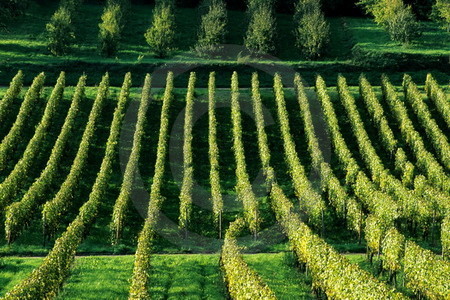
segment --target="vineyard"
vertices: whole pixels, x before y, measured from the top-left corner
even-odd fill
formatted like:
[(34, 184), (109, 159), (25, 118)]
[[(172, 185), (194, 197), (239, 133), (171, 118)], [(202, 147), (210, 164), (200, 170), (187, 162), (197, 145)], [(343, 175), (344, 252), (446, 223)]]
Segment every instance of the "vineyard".
[[(24, 72), (18, 71), (7, 87), (0, 87), (0, 209), (2, 213), (0, 231), (0, 299), (399, 299), (450, 299), (450, 89), (446, 82), (438, 82), (431, 73), (419, 83), (405, 73), (402, 85), (394, 85), (388, 75), (380, 78), (381, 85), (374, 85), (362, 74), (358, 86), (350, 86), (344, 76), (338, 76), (333, 88), (319, 75), (310, 87), (297, 72), (281, 72), (274, 75), (271, 88), (260, 87), (260, 74), (254, 72), (247, 83), (235, 71), (229, 79), (219, 71), (203, 76), (190, 72), (187, 86), (176, 85), (177, 73), (161, 72), (143, 77), (126, 73), (119, 88), (110, 83), (114, 71), (104, 74), (96, 86), (89, 86), (89, 75), (80, 76), (75, 87), (65, 83), (70, 74), (61, 71), (56, 82), (50, 82), (42, 72), (27, 86)], [(228, 88), (216, 87), (216, 80), (231, 82)]]

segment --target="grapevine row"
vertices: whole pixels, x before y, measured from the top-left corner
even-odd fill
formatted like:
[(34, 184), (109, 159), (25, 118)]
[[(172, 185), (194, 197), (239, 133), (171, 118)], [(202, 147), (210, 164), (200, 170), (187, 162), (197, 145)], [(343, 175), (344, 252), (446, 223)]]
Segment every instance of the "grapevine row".
[[(376, 216), (376, 220), (383, 221), (382, 227), (387, 227), (392, 225), (394, 221), (399, 217), (399, 208), (394, 200), (388, 195), (378, 190), (375, 186), (360, 168), (349, 149), (340, 131), (337, 116), (330, 98), (327, 92), (326, 84), (323, 79), (319, 76), (316, 83), (316, 89), (317, 93), (329, 131), (334, 149), (346, 173), (346, 183), (350, 186), (361, 203), (364, 204), (369, 211)], [(371, 251), (379, 252), (379, 242), (370, 247)]]
[(186, 96), (186, 104), (184, 126), (184, 133), (183, 156), (184, 160), (183, 165), (183, 177), (181, 191), (179, 198), (180, 198), (180, 206), (179, 227), (187, 230), (188, 223), (192, 212), (192, 200), (193, 178), (193, 171), (192, 144), (193, 136), (192, 138), (194, 97), (194, 91), (196, 76), (194, 72), (191, 72), (188, 85), (188, 90)]
[(391, 155), (395, 155), (395, 166), (397, 171), (401, 173), (403, 185), (411, 187), (413, 184), (415, 167), (407, 158), (403, 148), (399, 147), (398, 142), (389, 124), (382, 106), (378, 100), (371, 85), (365, 76), (360, 76), (359, 87), (361, 97), (371, 117), (371, 121), (377, 127), (383, 146)]
[(39, 177), (34, 182), (25, 194), (20, 201), (14, 203), (7, 207), (6, 211), (5, 230), (6, 238), (9, 243), (13, 241), (22, 231), (32, 218), (35, 211), (40, 200), (57, 177), (60, 163), (66, 146), (74, 127), (75, 119), (78, 114), (80, 103), (83, 99), (84, 95), (86, 80), (86, 76), (82, 76), (79, 80), (73, 96), (72, 102), (59, 135), (52, 150), (46, 166)]
[(29, 142), (22, 156), (12, 171), (4, 181), (0, 185), (0, 208), (10, 204), (20, 189), (24, 180), (29, 173), (39, 153), (40, 153), (46, 137), (51, 126), (58, 107), (62, 99), (65, 86), (65, 74), (63, 71), (58, 79), (56, 84), (48, 101), (42, 118), (37, 127), (33, 136)]
[(450, 214), (448, 214), (441, 223), (441, 234), (442, 252), (444, 257), (446, 258), (450, 258)]
[(3, 123), (6, 116), (9, 112), (14, 99), (17, 98), (21, 91), (23, 86), (23, 73), (22, 71), (18, 71), (18, 72), (12, 80), (8, 89), (0, 102), (0, 123)]
[(437, 214), (445, 214), (450, 204), (445, 194), (433, 187), (431, 183), (421, 175), (415, 176), (415, 167), (408, 159), (403, 149), (398, 145), (398, 141), (394, 139), (392, 130), (388, 124), (384, 111), (370, 84), (363, 75), (360, 79), (360, 93), (365, 103), (374, 122), (378, 128), (385, 148), (391, 153), (395, 153), (395, 167), (397, 171), (401, 173), (403, 184), (408, 187), (414, 187), (414, 191), (418, 196), (422, 195), (425, 201), (421, 201), (421, 205), (417, 206), (419, 211), (418, 215), (421, 216), (429, 215), (429, 212), (438, 209)]
[[(372, 212), (376, 213), (368, 216), (366, 220), (365, 235), (369, 249), (378, 253), (388, 253), (388, 260), (386, 264), (388, 266), (394, 266), (392, 257), (404, 258), (401, 249), (398, 249), (399, 242), (397, 241), (405, 238), (399, 233), (392, 239), (392, 234), (393, 226), (392, 228), (393, 223), (388, 221), (388, 218), (376, 212), (369, 209)], [(436, 263), (440, 260), (435, 256), (429, 257), (431, 263)], [(435, 271), (434, 276), (438, 278), (442, 278), (440, 271)], [(420, 274), (415, 276), (417, 276), (423, 280), (427, 278)], [(408, 281), (411, 274), (405, 271)], [(397, 267), (402, 263), (398, 261), (396, 263)], [(386, 207), (386, 212), (389, 212), (390, 208)], [(415, 271), (419, 271), (421, 269), (414, 269)], [(338, 131), (340, 127), (336, 127)], [(391, 271), (395, 271), (394, 267)], [(329, 104), (331, 108), (331, 102)]]
[(209, 103), (208, 104), (208, 118), (209, 126), (208, 124), (209, 131), (208, 135), (209, 149), (210, 174), (209, 176), (211, 188), (211, 198), (213, 206), (213, 211), (215, 223), (218, 226), (219, 238), (221, 235), (223, 204), (220, 182), (219, 163), (219, 149), (217, 143), (217, 123), (215, 113), (216, 102), (215, 93), (215, 73), (211, 72), (209, 77), (208, 90)]
[(23, 135), (23, 131), (31, 115), (32, 115), (33, 109), (38, 102), (44, 84), (45, 78), (44, 72), (35, 77), (32, 84), (28, 90), (23, 101), (21, 105), (16, 119), (10, 130), (6, 136), (2, 139), (0, 146), (0, 171), (4, 170), (6, 167), (12, 151), (13, 151)]
[[(381, 159), (374, 148), (369, 136), (364, 127), (364, 124), (358, 111), (356, 105), (355, 100), (349, 92), (345, 78), (339, 75), (338, 82), (338, 90), (339, 96), (349, 118), (351, 125), (351, 127), (355, 137), (362, 157), (372, 174), (372, 178), (375, 183), (377, 183), (381, 190), (391, 195), (398, 203), (401, 208), (402, 215), (408, 218), (417, 218), (417, 213), (414, 208), (416, 203), (419, 207), (423, 201), (421, 197), (417, 197), (409, 190), (385, 168)], [(434, 215), (432, 211), (426, 213), (426, 218)]]
[(167, 154), (167, 143), (169, 127), (169, 118), (170, 106), (173, 96), (173, 81), (174, 77), (172, 71), (167, 74), (166, 86), (160, 120), (161, 120), (160, 127), (157, 150), (157, 154), (155, 166), (155, 171), (151, 187), (147, 216), (142, 230), (139, 234), (138, 242), (135, 257), (134, 266), (130, 289), (129, 299), (150, 299), (149, 286), (149, 271), (151, 267), (150, 260), (151, 247), (155, 229), (159, 216), (160, 209), (162, 205), (164, 198), (161, 194), (161, 190), (165, 168), (165, 162)]
[(109, 75), (107, 74), (103, 76), (103, 77), (98, 90), (97, 95), (88, 118), (88, 122), (83, 133), (76, 155), (68, 175), (53, 199), (45, 203), (42, 211), (42, 215), (44, 230), (48, 235), (52, 235), (56, 230), (62, 217), (67, 211), (71, 205), (70, 201), (80, 181), (82, 173), (85, 168), (87, 163), (88, 153), (93, 143), (95, 129), (102, 110), (107, 98), (109, 85)]
[(227, 285), (228, 291), (232, 299), (260, 299), (273, 300), (277, 299), (273, 292), (254, 270), (249, 267), (242, 257), (236, 238), (239, 233), (246, 225), (244, 219), (239, 218), (230, 224), (230, 225), (225, 235), (224, 244), (223, 243), (220, 259), (224, 272), (225, 281)]
[(264, 174), (268, 185), (275, 180), (275, 172), (270, 164), (270, 151), (268, 143), (268, 139), (264, 128), (265, 126), (264, 114), (263, 113), (261, 95), (260, 96), (258, 75), (255, 71), (252, 76), (252, 99), (253, 109), (257, 130), (258, 138), (258, 142), (260, 157), (262, 164)]
[(289, 123), (289, 118), (284, 97), (283, 85), (280, 74), (276, 74), (274, 80), (274, 88), (277, 110), (278, 119), (282, 136), (285, 156), (285, 159), (288, 165), (296, 195), (300, 202), (301, 207), (306, 210), (311, 221), (315, 226), (321, 224), (325, 207), (325, 205), (319, 193), (315, 191), (310, 182), (303, 166), (300, 161), (296, 150)]
[(90, 225), (95, 219), (103, 197), (108, 187), (108, 183), (112, 170), (113, 161), (116, 157), (121, 125), (128, 99), (130, 80), (128, 73), (122, 90), (119, 97), (119, 101), (115, 110), (105, 151), (101, 166), (91, 192), (88, 199), (79, 210), (79, 214), (70, 224), (60, 238), (57, 239), (53, 248), (45, 258), (41, 265), (37, 268), (24, 280), (7, 293), (3, 299), (20, 300), (31, 299), (29, 300), (54, 298), (58, 292), (64, 281), (68, 276), (75, 257), (75, 253)]
[(313, 288), (323, 292), (329, 299), (408, 299), (401, 294), (394, 291), (395, 290), (376, 279), (369, 273), (360, 269), (357, 265), (351, 263), (337, 252), (323, 240), (312, 232), (310, 228), (302, 222), (298, 216), (292, 212), (293, 206), (278, 185), (274, 183), (271, 190), (271, 195), (272, 205), (278, 220), (288, 237), (290, 243), (300, 262), (306, 264), (311, 272), (313, 280)]
[(449, 101), (444, 91), (430, 73), (427, 76), (425, 88), (429, 99), (431, 99), (434, 103), (449, 128), (450, 128), (450, 112)]
[(244, 149), (242, 138), (242, 124), (239, 100), (239, 93), (238, 76), (235, 71), (232, 76), (231, 91), (231, 112), (233, 128), (233, 146), (236, 163), (236, 177), (237, 179), (236, 190), (238, 197), (242, 202), (244, 207), (244, 213), (245, 219), (251, 232), (255, 234), (257, 233), (261, 221), (259, 216), (258, 203), (257, 199), (252, 189), (247, 171)]
[(150, 102), (151, 82), (151, 78), (149, 74), (147, 74), (145, 80), (138, 111), (137, 120), (133, 137), (133, 142), (131, 151), (125, 169), (120, 192), (113, 209), (112, 220), (110, 226), (110, 228), (113, 234), (113, 243), (116, 244), (121, 237), (123, 229), (125, 216), (129, 203), (130, 203), (133, 190), (133, 186), (139, 166), (139, 162), (144, 126), (146, 119), (146, 115)]
[(399, 98), (394, 86), (389, 82), (388, 78), (384, 76), (382, 80), (382, 86), (384, 99), (388, 104), (398, 123), (398, 126), (403, 137), (412, 150), (416, 159), (417, 166), (424, 171), (430, 181), (433, 185), (449, 194), (450, 194), (450, 180), (442, 167), (433, 155), (426, 148), (420, 134), (416, 131), (412, 122), (408, 115), (407, 109), (404, 104)]
[(429, 109), (423, 100), (422, 95), (418, 88), (409, 75), (404, 76), (403, 84), (406, 101), (410, 104), (418, 118), (419, 121), (425, 130), (445, 168), (450, 171), (450, 145), (448, 140), (432, 117)]
[(341, 218), (346, 219), (349, 228), (355, 231), (361, 236), (363, 223), (364, 223), (364, 213), (362, 210), (361, 206), (354, 198), (349, 195), (336, 176), (328, 162), (325, 162), (318, 138), (315, 130), (311, 113), (309, 101), (300, 77), (297, 73), (294, 80), (295, 88), (300, 109), (300, 113), (303, 123), (308, 144), (308, 150), (312, 159), (313, 167), (318, 170), (321, 177), (321, 182), (325, 191), (327, 192), (329, 201), (335, 209), (337, 213)]
[(372, 87), (368, 81), (365, 76), (361, 76), (359, 82), (359, 87), (360, 95), (368, 111), (372, 118), (371, 119), (374, 124), (377, 128), (383, 144), (388, 151), (391, 155), (395, 154), (398, 148), (398, 141), (397, 141), (385, 115), (384, 110), (377, 98), (374, 92)]
[(387, 232), (382, 242), (382, 253), (383, 268), (389, 271), (395, 276), (399, 271), (403, 270), (407, 287), (416, 294), (424, 296), (429, 299), (445, 299), (450, 293), (450, 286), (447, 281), (450, 275), (450, 263), (438, 257), (430, 251), (422, 248), (412, 241), (406, 240), (407, 239), (392, 226)]
[(450, 295), (450, 286), (448, 281), (450, 277), (450, 263), (438, 258), (430, 251), (422, 248), (411, 241), (407, 241), (405, 247), (405, 254), (403, 260), (405, 275), (407, 279), (406, 286), (415, 292), (418, 292), (430, 299), (444, 299)]
[[(302, 263), (306, 263), (311, 270), (313, 275), (313, 287), (322, 291), (330, 298), (341, 299), (360, 299), (365, 298), (370, 295), (381, 297), (380, 296), (400, 299), (402, 296), (392, 291), (386, 286), (379, 282), (370, 275), (350, 263), (344, 258), (337, 253), (322, 240), (313, 234), (309, 228), (301, 222), (298, 216), (292, 212), (293, 207), (291, 202), (286, 197), (276, 182), (270, 182), (271, 186), (271, 195), (273, 209), (276, 212), (277, 218), (287, 234), (292, 245)], [(307, 135), (311, 137), (309, 145), (316, 144), (310, 150), (319, 153), (314, 160), (321, 163), (323, 160), (314, 132), (308, 102), (299, 76), (297, 75), (295, 79), (295, 84), (298, 95), (299, 104), (302, 109), (302, 115), (308, 131)], [(270, 155), (270, 153), (263, 154), (266, 147), (260, 145), (265, 144), (264, 140), (259, 140), (259, 150), (261, 159)], [(258, 97), (254, 97), (254, 107), (261, 106)], [(356, 295), (353, 290), (348, 289), (348, 285), (350, 285), (358, 291)], [(263, 123), (260, 123), (263, 135), (265, 135)], [(256, 74), (254, 76), (254, 83), (257, 79)], [(311, 242), (314, 238), (315, 245)], [(331, 277), (326, 278), (327, 274)]]

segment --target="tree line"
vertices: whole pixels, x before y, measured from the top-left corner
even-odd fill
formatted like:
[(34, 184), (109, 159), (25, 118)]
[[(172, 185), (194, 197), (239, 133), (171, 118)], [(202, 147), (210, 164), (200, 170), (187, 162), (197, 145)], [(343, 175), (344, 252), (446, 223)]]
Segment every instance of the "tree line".
[[(320, 57), (329, 39), (329, 27), (321, 8), (320, 0), (299, 0), (296, 5), (294, 18), (295, 28), (296, 46), (309, 58), (314, 59)], [(248, 27), (244, 39), (244, 45), (251, 54), (258, 55), (275, 52), (276, 22), (274, 4), (274, 0), (248, 0), (247, 5), (247, 11)], [(221, 45), (226, 42), (227, 28), (227, 8), (224, 0), (204, 0), (199, 7), (203, 12), (196, 42), (193, 49), (199, 56), (212, 56), (221, 50)], [(176, 5), (174, 0), (158, 0), (155, 4), (149, 28), (145, 33), (144, 37), (149, 47), (156, 57), (161, 58), (166, 57), (174, 52), (176, 43), (175, 34), (176, 30), (175, 13)], [(82, 0), (62, 0), (46, 27), (47, 47), (53, 55), (59, 56), (67, 54), (75, 41), (74, 18), (76, 14), (75, 10)], [(107, 57), (112, 57), (116, 55), (119, 49), (128, 4), (128, 0), (107, 0), (99, 25), (98, 48), (100, 54)]]

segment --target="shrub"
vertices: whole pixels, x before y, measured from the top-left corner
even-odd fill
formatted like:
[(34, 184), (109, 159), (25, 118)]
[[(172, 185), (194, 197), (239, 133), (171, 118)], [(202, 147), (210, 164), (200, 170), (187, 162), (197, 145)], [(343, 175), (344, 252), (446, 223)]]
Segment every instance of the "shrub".
[(164, 2), (164, 3), (156, 6), (154, 11), (152, 23), (151, 27), (146, 31), (145, 36), (146, 40), (150, 47), (157, 57), (165, 57), (174, 49), (172, 49), (174, 42), (175, 31), (174, 30), (175, 24), (174, 19), (173, 6), (168, 4)]
[(209, 54), (219, 50), (220, 46), (224, 41), (226, 33), (227, 13), (225, 3), (221, 0), (205, 0), (203, 3), (210, 2), (208, 8), (208, 12), (202, 16), (201, 21), (200, 29), (198, 35), (198, 41), (195, 47), (195, 51), (200, 55)]
[(329, 26), (321, 10), (320, 3), (318, 0), (300, 0), (296, 6), (296, 11), (294, 17), (294, 21), (296, 22), (296, 26), (294, 33), (296, 37), (296, 44), (304, 53), (308, 57), (312, 59), (320, 57), (324, 48), (329, 41), (329, 37), (330, 31)]
[(57, 56), (66, 54), (69, 50), (75, 39), (74, 29), (72, 24), (71, 15), (69, 11), (65, 6), (61, 6), (57, 10), (52, 17), (50, 22), (46, 25), (47, 43), (48, 48), (52, 54)]
[(109, 0), (104, 10), (102, 17), (101, 16), (102, 21), (99, 25), (100, 30), (99, 33), (99, 50), (101, 54), (105, 56), (110, 57), (116, 54), (119, 44), (121, 35), (122, 27), (122, 8), (120, 4), (113, 1)]

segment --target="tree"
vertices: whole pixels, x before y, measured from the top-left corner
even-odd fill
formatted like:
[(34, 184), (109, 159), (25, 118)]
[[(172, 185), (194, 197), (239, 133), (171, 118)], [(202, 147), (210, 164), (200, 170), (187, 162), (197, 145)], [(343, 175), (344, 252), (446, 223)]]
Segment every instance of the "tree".
[(275, 30), (276, 25), (274, 16), (272, 10), (272, 5), (261, 1), (261, 4), (252, 9), (250, 17), (250, 21), (244, 41), (245, 47), (251, 52), (255, 54), (261, 54), (268, 53), (275, 50), (274, 42)]
[(265, 5), (271, 8), (273, 7), (275, 1), (273, 0), (248, 0), (247, 7), (247, 11), (251, 16), (260, 6)]
[(308, 57), (312, 59), (320, 57), (324, 48), (329, 41), (329, 36), (330, 32), (329, 25), (325, 19), (323, 12), (321, 10), (321, 6), (319, 0), (301, 0), (296, 4), (294, 19), (296, 26), (294, 33), (296, 37), (296, 44), (304, 53)]
[(446, 32), (450, 32), (450, 0), (437, 0), (434, 6), (433, 7), (433, 11), (432, 15), (433, 19), (434, 19), (443, 25), (443, 27), (448, 31)]
[(221, 0), (205, 0), (204, 3), (210, 2), (207, 8), (208, 12), (202, 16), (201, 21), (200, 29), (198, 35), (198, 41), (195, 47), (195, 51), (201, 55), (213, 53), (215, 51), (219, 50), (219, 45), (223, 43), (226, 35), (227, 13), (225, 3)]
[(121, 5), (112, 0), (108, 0), (107, 4), (101, 17), (102, 21), (99, 25), (100, 30), (99, 33), (99, 50), (101, 54), (105, 56), (110, 57), (116, 54), (119, 44), (121, 35), (122, 27), (123, 29), (122, 20), (123, 14)]
[(155, 0), (155, 6), (168, 5), (172, 7), (173, 8), (175, 8), (175, 0)]
[(392, 40), (406, 44), (410, 43), (414, 39), (421, 35), (420, 25), (413, 14), (411, 6), (406, 6), (403, 2), (403, 0), (360, 0), (359, 5), (363, 6), (367, 13), (373, 15), (375, 22), (387, 30)]
[(175, 31), (174, 29), (175, 25), (174, 15), (173, 10), (173, 6), (168, 4), (164, 2), (160, 2), (163, 4), (158, 4), (155, 8), (153, 15), (152, 26), (146, 31), (145, 36), (146, 40), (150, 47), (157, 57), (165, 57), (173, 50), (172, 48), (174, 43)]
[(50, 22), (46, 24), (47, 44), (48, 48), (52, 54), (57, 56), (66, 54), (70, 48), (73, 43), (75, 39), (74, 29), (72, 24), (71, 15), (68, 9), (64, 6), (60, 6), (57, 10), (52, 17)]

